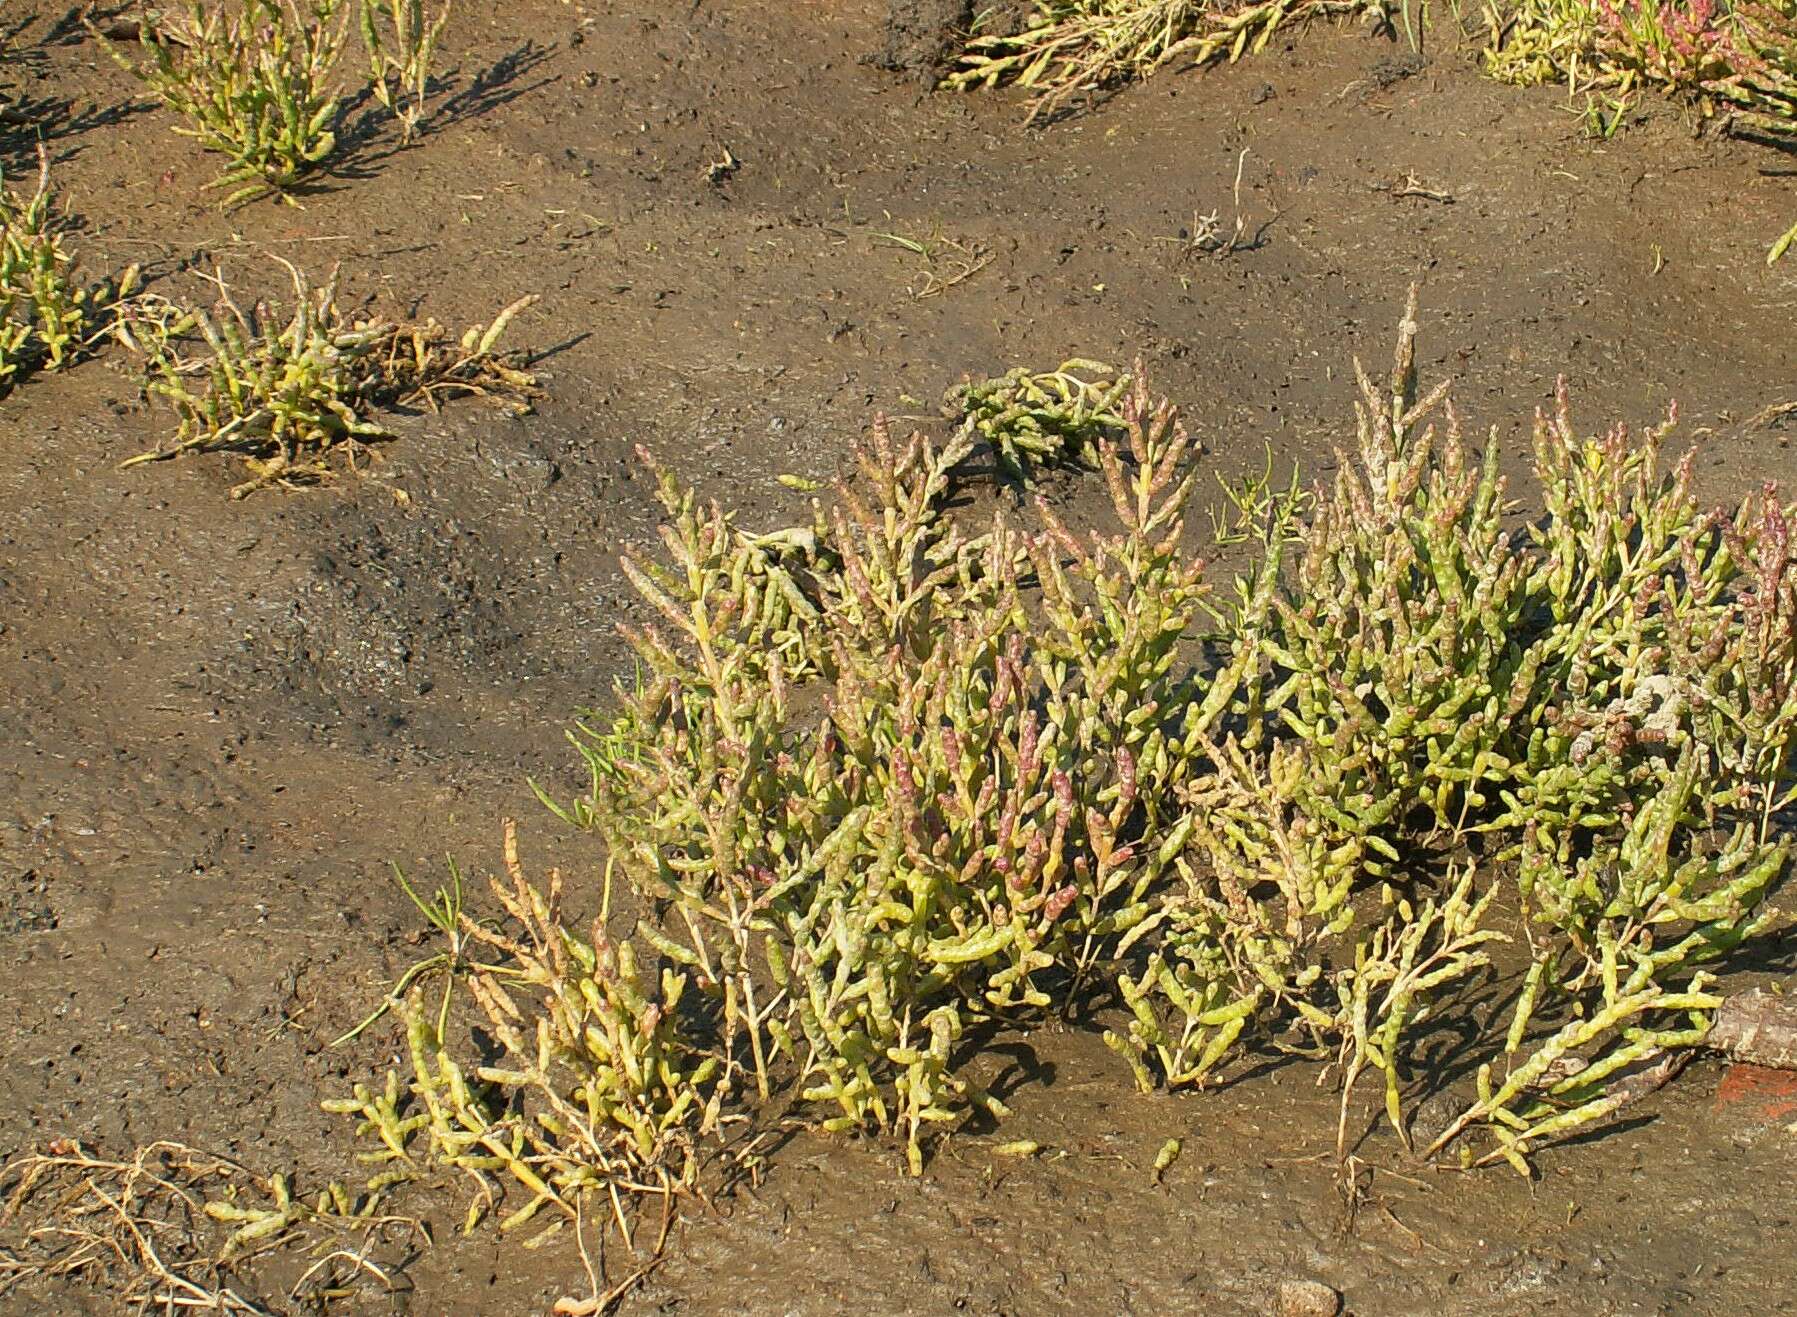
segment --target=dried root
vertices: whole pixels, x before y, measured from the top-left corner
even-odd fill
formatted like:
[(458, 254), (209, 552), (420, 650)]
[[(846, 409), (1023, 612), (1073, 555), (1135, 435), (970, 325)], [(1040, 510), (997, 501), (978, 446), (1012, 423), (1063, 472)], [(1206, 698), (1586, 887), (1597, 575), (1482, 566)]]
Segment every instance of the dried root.
[[(292, 1303), (312, 1304), (364, 1293), (371, 1285), (390, 1292), (400, 1285), (397, 1267), (414, 1247), (431, 1242), (422, 1222), (380, 1210), (391, 1181), (374, 1181), (355, 1196), (333, 1183), (309, 1203), (294, 1197), (285, 1176), (260, 1177), (237, 1162), (164, 1140), (139, 1148), (127, 1161), (99, 1157), (74, 1140), (58, 1139), (43, 1153), (25, 1154), (0, 1170), (0, 1296), (14, 1290), (37, 1293), (44, 1282), (76, 1281), (101, 1287), (121, 1306), (168, 1312), (186, 1310), (255, 1314), (289, 1311)], [(251, 1263), (267, 1254), (292, 1250), (314, 1259), (286, 1292), (268, 1296), (257, 1287)]]

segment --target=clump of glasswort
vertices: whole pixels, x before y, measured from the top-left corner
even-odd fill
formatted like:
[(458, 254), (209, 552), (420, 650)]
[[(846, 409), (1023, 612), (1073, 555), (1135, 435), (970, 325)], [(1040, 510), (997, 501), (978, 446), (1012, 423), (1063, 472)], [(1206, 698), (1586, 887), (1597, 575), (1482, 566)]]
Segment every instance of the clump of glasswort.
[(38, 178), (34, 189), (28, 196), (0, 186), (0, 397), (9, 392), (26, 375), (37, 370), (59, 370), (79, 359), (109, 334), (119, 313), (137, 289), (137, 267), (129, 268), (116, 282), (89, 287), (81, 283), (78, 259), (66, 242), (66, 218), (58, 212), (50, 183), (48, 154), (40, 145)]
[[(120, 65), (187, 124), (175, 130), (230, 161), (212, 188), (229, 189), (222, 202), (226, 208), (272, 194), (285, 198), (308, 177), (325, 167), (338, 151), (343, 94), (336, 70), (347, 42), (351, 11), (345, 0), (246, 0), (231, 9), (212, 0), (189, 0), (183, 12), (144, 11), (136, 38), (150, 56), (141, 64), (89, 22), (88, 29)], [(433, 58), (450, 11), (447, 3), (434, 21), (427, 21), (421, 0), (362, 0), (359, 26), (367, 57), (369, 94), (398, 119), (405, 142), (411, 141), (424, 117)]]
[[(1275, 1048), (1326, 1061), (1342, 1095), (1337, 1150), (1347, 1153), (1355, 1086), (1377, 1071), (1390, 1124), (1407, 1143), (1417, 1044), (1440, 1027), (1483, 1054), (1474, 1095), (1425, 1152), (1514, 1165), (1640, 1093), (1642, 1070), (1703, 1041), (1719, 1002), (1710, 975), (1764, 925), (1766, 894), (1788, 858), (1776, 821), (1792, 799), (1791, 735), (1797, 724), (1797, 600), (1788, 509), (1770, 489), (1723, 513), (1696, 504), (1688, 462), (1663, 464), (1664, 427), (1581, 439), (1564, 403), (1536, 421), (1534, 459), (1545, 511), (1516, 525), (1494, 444), (1474, 452), (1442, 389), (1416, 390), (1414, 290), (1387, 383), (1361, 375), (1354, 440), (1327, 488), (1231, 491), (1257, 560), (1218, 595), (1185, 534), (1196, 452), (1172, 405), (1154, 399), (1138, 367), (1092, 444), (1113, 524), (1079, 534), (1038, 499), (1024, 517), (963, 526), (948, 506), (981, 441), (977, 417), (940, 445), (875, 426), (849, 479), (800, 526), (754, 534), (651, 463), (667, 516), (660, 562), (625, 563), (654, 620), (625, 630), (639, 673), (573, 735), (591, 775), (583, 797), (552, 809), (605, 844), (601, 918), (583, 935), (562, 921), (562, 884), (498, 884), (506, 932), (457, 914), (464, 937), (498, 951), (492, 963), (440, 962), (472, 995), (509, 1060), (466, 1068), (416, 989), (405, 1002), (414, 1077), (372, 1106), (365, 1125), (408, 1162), (420, 1129), (437, 1156), (487, 1179), (498, 1172), (570, 1217), (587, 1189), (692, 1184), (695, 1148), (795, 1101), (834, 1131), (892, 1133), (919, 1170), (933, 1130), (1003, 1106), (972, 1077), (977, 1036), (1075, 1010), (1113, 982), (1127, 1011), (1107, 1037), (1143, 1086), (1201, 1087)], [(621, 881), (642, 917), (622, 936), (605, 924)], [(1499, 971), (1515, 978), (1506, 1013), (1472, 1010)]]

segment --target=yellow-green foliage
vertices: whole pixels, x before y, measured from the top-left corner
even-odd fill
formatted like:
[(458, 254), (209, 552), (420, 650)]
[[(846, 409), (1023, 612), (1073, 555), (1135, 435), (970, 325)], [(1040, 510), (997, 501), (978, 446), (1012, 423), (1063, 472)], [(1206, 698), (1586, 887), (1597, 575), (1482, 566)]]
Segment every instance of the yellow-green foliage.
[(1753, 125), (1775, 132), (1797, 133), (1797, 4), (1790, 0), (1518, 0), (1505, 8), (1505, 20), (1482, 57), (1489, 72), (1501, 80), (1526, 84), (1565, 79), (1576, 92), (1599, 88), (1622, 96), (1648, 86), (1693, 98), (1705, 112), (1731, 111)]
[[(584, 798), (556, 812), (603, 839), (605, 879), (590, 934), (561, 921), (561, 890), (504, 889), (505, 932), (460, 919), (465, 935), (503, 952), (491, 966), (463, 966), (483, 1023), (513, 1059), (464, 1076), (459, 1047), (413, 1002), (414, 1081), (358, 1108), (397, 1156), (428, 1126), (440, 1157), (525, 1184), (526, 1212), (673, 1162), (658, 1190), (687, 1182), (697, 1144), (781, 1097), (800, 1100), (827, 1129), (896, 1135), (917, 1170), (936, 1128), (1000, 1107), (975, 1078), (970, 1041), (995, 1025), (1029, 1027), (1115, 982), (1126, 1010), (1107, 1037), (1143, 1085), (1203, 1086), (1277, 1047), (1334, 1063), (1344, 1155), (1358, 1081), (1377, 1073), (1386, 1117), (1405, 1141), (1416, 1047), (1439, 1027), (1482, 1062), (1475, 1091), (1429, 1152), (1513, 1163), (1629, 1101), (1636, 1069), (1703, 1040), (1718, 1002), (1709, 975), (1757, 931), (1788, 852), (1776, 822), (1797, 787), (1797, 569), (1789, 509), (1766, 493), (1723, 515), (1697, 505), (1686, 464), (1662, 462), (1663, 429), (1582, 438), (1561, 406), (1535, 429), (1542, 514), (1519, 524), (1492, 447), (1475, 453), (1441, 391), (1417, 392), (1412, 301), (1388, 382), (1360, 378), (1359, 420), (1334, 482), (1307, 495), (1255, 486), (1234, 496), (1261, 554), (1220, 599), (1211, 593), (1183, 517), (1200, 474), (1184, 427), (1136, 374), (1091, 442), (1112, 524), (1077, 534), (1038, 499), (1024, 517), (967, 526), (950, 513), (956, 486), (984, 463), (978, 411), (941, 445), (875, 427), (850, 478), (800, 526), (754, 534), (655, 467), (666, 518), (661, 562), (625, 562), (652, 621), (625, 629), (639, 676), (575, 734), (592, 779)], [(619, 883), (636, 898), (628, 938), (604, 928)], [(1496, 1019), (1479, 1006), (1501, 968), (1520, 989)]]
[[(1192, 797), (1200, 853), (1150, 970), (1124, 988), (1137, 1020), (1115, 1044), (1174, 1079), (1202, 1079), (1252, 1018), (1295, 1016), (1317, 1039), (1393, 1074), (1403, 1016), (1369, 1014), (1341, 980), (1348, 966), (1400, 985), (1407, 938), (1442, 958), (1422, 979), (1438, 990), (1483, 964), (1483, 909), (1504, 870), (1486, 874), (1486, 895), (1439, 907), (1438, 942), (1419, 934), (1405, 892), (1425, 856), (1482, 835), (1496, 862), (1513, 868), (1523, 923), (1504, 932), (1529, 946), (1527, 987), (1505, 1029), (1500, 1064), (1524, 1079), (1488, 1082), (1452, 1133), (1486, 1121), (1506, 1159), (1611, 1110), (1607, 1076), (1702, 1036), (1715, 1005), (1701, 969), (1748, 937), (1788, 851), (1772, 820), (1791, 800), (1797, 652), (1789, 509), (1764, 493), (1726, 517), (1702, 511), (1691, 491), (1689, 461), (1666, 469), (1658, 456), (1665, 429), (1580, 438), (1564, 406), (1537, 421), (1535, 466), (1546, 513), (1513, 533), (1493, 445), (1475, 462), (1450, 410), (1441, 433), (1426, 423), (1443, 395), (1415, 397), (1408, 318), (1388, 391), (1363, 379), (1358, 445), (1311, 509), (1265, 531), (1272, 607), (1231, 627), (1233, 649), (1258, 655), (1234, 705), (1241, 718)], [(1575, 1021), (1529, 1052), (1535, 1022), (1549, 1014)], [(1534, 1089), (1546, 1068), (1576, 1053), (1578, 1072)], [(1372, 880), (1385, 892), (1376, 916), (1354, 895)]]
[(47, 156), (40, 150), (40, 167), (35, 190), (28, 195), (0, 187), (0, 396), (10, 391), (22, 375), (38, 369), (54, 370), (66, 367), (104, 332), (103, 318), (135, 289), (136, 270), (127, 271), (117, 287), (84, 288), (79, 282), (77, 260), (66, 244), (64, 221), (56, 211), (49, 181)]
[(177, 131), (228, 157), (231, 163), (212, 187), (231, 189), (222, 202), (227, 207), (272, 193), (284, 196), (329, 162), (337, 150), (342, 94), (336, 73), (354, 10), (366, 55), (369, 94), (399, 121), (403, 140), (410, 143), (424, 117), (437, 44), (451, 12), (447, 1), (434, 19), (427, 18), (422, 0), (359, 0), (306, 0), (187, 0), (184, 11), (145, 10), (140, 19), (139, 40), (150, 56), (148, 63), (133, 59), (89, 22), (89, 29), (117, 62), (188, 123)]
[(72, 281), (74, 258), (67, 249), (52, 209), (46, 169), (40, 173), (36, 191), (25, 197), (9, 189), (0, 192), (0, 391), (10, 389), (19, 372), (39, 366), (55, 369), (65, 364), (84, 327), (86, 318), (81, 298)]
[(1767, 264), (1772, 264), (1781, 258), (1797, 241), (1797, 224), (1792, 227), (1777, 239), (1769, 250), (1767, 258)]
[(1020, 367), (1000, 377), (977, 381), (970, 379), (948, 393), (945, 403), (951, 416), (971, 419), (978, 436), (988, 443), (1007, 475), (1028, 485), (1034, 469), (1066, 463), (1097, 464), (1099, 439), (1120, 433), (1124, 423), (1115, 409), (1130, 387), (1130, 377), (1098, 362), (1071, 360), (1051, 372), (1035, 373)]
[(326, 161), (335, 149), (339, 95), (333, 88), (335, 68), (344, 45), (348, 15), (338, 13), (343, 0), (244, 0), (234, 12), (209, 0), (188, 0), (185, 12), (146, 11), (140, 22), (140, 40), (151, 60), (140, 65), (94, 29), (113, 57), (167, 106), (185, 117), (189, 125), (177, 130), (230, 159), (230, 166), (212, 186), (232, 189), (223, 200), (227, 207), (271, 192), (284, 192)]
[(514, 1229), (549, 1211), (551, 1231), (578, 1220), (584, 1195), (598, 1191), (670, 1194), (694, 1179), (695, 1140), (722, 1128), (721, 1062), (692, 1044), (679, 1016), (690, 975), (667, 968), (647, 970), (632, 939), (612, 942), (599, 924), (584, 939), (563, 922), (561, 877), (553, 871), (541, 886), (526, 878), (509, 823), (506, 834), (507, 880), (491, 879), (491, 890), (511, 922), (504, 932), (459, 914), (459, 929), (475, 952), (492, 954), (492, 964), (469, 960), (444, 971), (463, 976), (500, 1051), (492, 1062), (463, 1069), (416, 987), (399, 1002), (407, 1036), (410, 1081), (390, 1071), (380, 1093), (359, 1083), (351, 1097), (325, 1102), (325, 1110), (356, 1116), (374, 1148), (366, 1160), (388, 1167), (387, 1178), (408, 1178), (433, 1161), (470, 1175), (477, 1187), (466, 1225), (471, 1229), (509, 1183), (526, 1197), (499, 1225)]
[[(1586, 96), (1593, 127), (1604, 136), (1613, 130), (1631, 96), (1641, 88), (1660, 90), (1691, 101), (1703, 114), (1722, 114), (1760, 132), (1797, 141), (1797, 0), (1517, 0), (1505, 7), (1505, 15), (1483, 57), (1487, 71), (1501, 80), (1525, 84), (1564, 80), (1574, 94)], [(1797, 238), (1797, 226), (1775, 239), (1767, 254), (1768, 265), (1781, 258)], [(1606, 115), (1599, 103), (1600, 97), (1610, 105)]]
[(423, 118), (429, 90), (431, 65), (438, 41), (452, 11), (447, 0), (434, 20), (427, 20), (423, 0), (361, 0), (360, 29), (369, 66), (370, 88), (377, 100), (400, 121), (404, 138), (409, 143)]
[[(295, 295), (291, 319), (278, 330), (268, 323), (264, 307), (245, 313), (217, 277), (219, 317), (201, 309), (173, 310), (140, 345), (148, 352), (148, 388), (174, 406), (180, 421), (171, 443), (128, 460), (126, 466), (194, 451), (230, 450), (241, 453), (252, 477), (231, 491), (236, 498), (268, 485), (310, 483), (328, 476), (333, 458), (345, 454), (353, 460), (363, 442), (391, 434), (378, 414), (389, 406), (464, 394), (528, 397), (535, 379), (507, 363), (495, 349), (512, 319), (536, 298), (523, 297), (503, 310), (489, 326), (470, 329), (456, 343), (437, 323), (405, 324), (378, 318), (346, 318), (337, 305), (337, 274), (314, 291), (300, 271), (288, 265)], [(177, 351), (181, 335), (199, 338), (204, 350), (191, 358)]]

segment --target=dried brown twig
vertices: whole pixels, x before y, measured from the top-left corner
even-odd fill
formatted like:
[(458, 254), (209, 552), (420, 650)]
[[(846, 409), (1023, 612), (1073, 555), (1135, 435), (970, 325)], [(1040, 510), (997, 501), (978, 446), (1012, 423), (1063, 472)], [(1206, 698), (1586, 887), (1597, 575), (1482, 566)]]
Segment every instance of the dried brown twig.
[(937, 296), (965, 282), (992, 263), (994, 257), (988, 249), (976, 241), (963, 243), (938, 234), (928, 239), (919, 239), (896, 233), (878, 233), (873, 237), (890, 245), (913, 253), (923, 259), (921, 286), (906, 288), (913, 300), (920, 301)]
[(960, 58), (960, 67), (943, 80), (944, 87), (961, 90), (1010, 82), (1031, 91), (1029, 122), (1055, 116), (1075, 98), (1149, 75), (1179, 59), (1198, 66), (1222, 58), (1234, 63), (1246, 53), (1259, 53), (1282, 27), (1313, 18), (1367, 13), (1385, 18), (1384, 6), (1362, 0), (1253, 0), (1240, 6), (1204, 0), (1043, 0), (1029, 26), (1019, 33), (975, 35)]
[(1456, 199), (1453, 194), (1445, 189), (1431, 187), (1418, 178), (1415, 173), (1406, 173), (1402, 183), (1394, 186), (1388, 184), (1375, 186), (1375, 190), (1387, 191), (1395, 198), (1415, 197), (1452, 205)]
[(1730, 997), (1719, 1011), (1705, 1045), (1737, 1061), (1772, 1068), (1797, 1070), (1797, 1001), (1779, 996), (1760, 988)]
[(1743, 433), (1749, 432), (1763, 428), (1770, 428), (1780, 423), (1787, 417), (1797, 416), (1797, 400), (1768, 405), (1742, 423), (1741, 429)]
[[(101, 1287), (121, 1306), (168, 1312), (187, 1310), (250, 1314), (277, 1313), (279, 1300), (260, 1297), (244, 1270), (247, 1262), (293, 1246), (321, 1254), (282, 1298), (324, 1301), (353, 1294), (356, 1276), (365, 1274), (394, 1289), (393, 1268), (371, 1261), (369, 1252), (395, 1235), (430, 1242), (422, 1222), (377, 1210), (385, 1185), (373, 1184), (355, 1200), (340, 1186), (332, 1183), (313, 1204), (294, 1198), (284, 1176), (261, 1177), (237, 1162), (165, 1139), (140, 1147), (126, 1160), (98, 1156), (75, 1139), (57, 1138), (43, 1152), (23, 1154), (0, 1170), (0, 1186), (8, 1189), (0, 1213), (0, 1295), (40, 1281), (81, 1281)], [(361, 1234), (354, 1249), (339, 1242), (348, 1231)], [(346, 1275), (337, 1264), (351, 1263)]]

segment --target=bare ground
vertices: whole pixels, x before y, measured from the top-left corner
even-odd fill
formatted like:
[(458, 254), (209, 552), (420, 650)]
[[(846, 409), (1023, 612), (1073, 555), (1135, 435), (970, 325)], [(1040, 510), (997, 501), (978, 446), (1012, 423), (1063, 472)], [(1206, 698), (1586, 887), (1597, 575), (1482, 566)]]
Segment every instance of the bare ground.
[[(418, 953), (415, 915), (385, 873), (390, 859), (428, 875), (452, 852), (478, 870), (496, 862), (499, 819), (520, 816), (532, 859), (591, 872), (592, 848), (537, 807), (524, 780), (577, 785), (557, 729), (621, 670), (611, 625), (633, 614), (615, 555), (652, 539), (652, 491), (629, 455), (638, 441), (752, 518), (773, 524), (802, 511), (774, 474), (830, 475), (877, 408), (926, 417), (961, 372), (1137, 354), (1186, 413), (1222, 477), (1274, 460), (1320, 474), (1350, 420), (1352, 356), (1382, 360), (1407, 282), (1424, 283), (1423, 371), (1456, 375), (1461, 410), (1516, 447), (1561, 372), (1586, 423), (1657, 420), (1674, 397), (1717, 497), (1790, 474), (1796, 422), (1746, 424), (1797, 391), (1797, 264), (1761, 261), (1797, 201), (1788, 154), (1696, 139), (1677, 112), (1655, 109), (1607, 145), (1584, 140), (1559, 91), (1520, 93), (1479, 80), (1462, 50), (1409, 51), (1363, 30), (1310, 29), (1238, 68), (1161, 76), (1047, 132), (1023, 132), (1014, 99), (933, 96), (860, 60), (886, 40), (875, 0), (521, 3), (457, 19), (448, 109), (413, 150), (380, 138), (298, 210), (266, 203), (221, 216), (198, 193), (215, 168), (90, 43), (59, 34), (23, 74), (33, 94), (71, 103), (53, 147), (91, 270), (137, 261), (192, 295), (191, 264), (278, 293), (277, 253), (319, 272), (342, 261), (346, 293), (460, 326), (531, 290), (544, 299), (513, 331), (540, 351), (548, 396), (524, 421), (470, 403), (409, 421), (369, 477), (231, 504), (232, 460), (216, 456), (116, 471), (167, 426), (114, 357), (19, 389), (0, 422), (0, 1152), (68, 1135), (110, 1150), (176, 1137), (311, 1181), (346, 1171), (349, 1129), (316, 1102), (385, 1067), (397, 1040), (383, 1026), (350, 1048), (326, 1048)], [(1797, 1138), (1753, 1104), (1717, 1104), (1720, 1065), (1699, 1063), (1623, 1128), (1548, 1155), (1542, 1180), (1429, 1174), (1377, 1134), (1352, 1202), (1334, 1177), (1330, 1101), (1301, 1069), (1271, 1070), (1199, 1098), (1141, 1097), (1093, 1032), (1070, 1028), (1006, 1041), (1011, 1137), (1051, 1149), (1030, 1163), (999, 1160), (979, 1129), (953, 1139), (914, 1182), (890, 1148), (797, 1135), (763, 1183), (692, 1219), (627, 1311), (1264, 1312), (1279, 1278), (1322, 1279), (1360, 1313), (1771, 1312), (1794, 1309), (1789, 1242)], [(583, 1285), (578, 1256), (457, 1237), (446, 1195), (438, 1237), (391, 1299), (366, 1290), (355, 1311), (525, 1313)], [(0, 1306), (18, 1312), (107, 1310), (104, 1294), (67, 1286), (16, 1289)], [(1211, 211), (1245, 246), (1223, 258), (1187, 253), (1180, 236)], [(929, 269), (878, 233), (950, 239), (978, 257)], [(1148, 1164), (1170, 1134), (1186, 1151), (1160, 1186)], [(914, 295), (986, 256), (991, 262), (935, 296)], [(708, 181), (726, 147), (741, 167)]]

